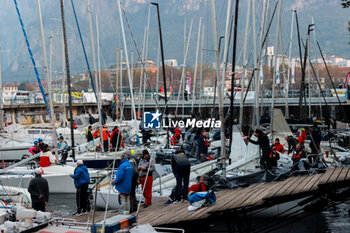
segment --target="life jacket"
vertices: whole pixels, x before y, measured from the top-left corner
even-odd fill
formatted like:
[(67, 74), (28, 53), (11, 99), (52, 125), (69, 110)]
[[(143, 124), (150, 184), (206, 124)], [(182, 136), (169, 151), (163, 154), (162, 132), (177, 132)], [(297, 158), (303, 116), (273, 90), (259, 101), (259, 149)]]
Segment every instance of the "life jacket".
[(50, 158), (47, 156), (40, 156), (40, 167), (47, 167), (51, 165)]
[(209, 145), (210, 147), (209, 142), (205, 137), (201, 136), (201, 137), (203, 140), (206, 147), (209, 147)]
[(103, 141), (109, 140), (108, 139), (110, 136), (110, 134), (107, 128), (103, 128), (102, 131), (102, 133)]
[(172, 137), (171, 144), (172, 145), (177, 145), (177, 138), (174, 134)]
[(303, 154), (303, 150), (299, 151), (301, 152), (294, 151), (293, 154), (292, 160), (295, 160), (295, 158), (298, 162), (300, 160), (300, 156)]
[(307, 134), (306, 131), (307, 130), (302, 129), (299, 134), (298, 136), (298, 140), (300, 143), (304, 143), (306, 139)]
[(181, 134), (181, 132), (179, 128), (177, 126), (174, 131), (175, 131), (175, 135), (178, 136), (182, 135)]
[(93, 138), (97, 138), (100, 137), (100, 131), (95, 131), (93, 134)]

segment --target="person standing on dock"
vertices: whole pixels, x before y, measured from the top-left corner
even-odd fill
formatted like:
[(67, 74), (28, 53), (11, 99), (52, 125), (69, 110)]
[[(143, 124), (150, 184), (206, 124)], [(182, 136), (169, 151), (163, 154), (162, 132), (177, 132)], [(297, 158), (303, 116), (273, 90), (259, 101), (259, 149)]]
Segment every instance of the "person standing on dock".
[(120, 194), (121, 200), (121, 211), (121, 215), (122, 214), (126, 215), (130, 213), (130, 198), (132, 182), (134, 171), (132, 164), (129, 162), (127, 153), (123, 153), (121, 157), (121, 162), (118, 169), (115, 173), (115, 179), (112, 184), (113, 184)]
[(141, 183), (143, 191), (143, 195), (145, 198), (144, 208), (145, 208), (149, 207), (152, 203), (152, 194), (153, 176), (153, 172), (155, 169), (155, 161), (153, 158), (151, 161), (151, 157), (148, 151), (149, 150), (144, 150), (143, 153), (143, 157), (140, 161), (138, 166), (139, 174), (139, 175), (141, 179)]
[(259, 145), (261, 150), (262, 150), (262, 154), (260, 159), (260, 163), (261, 167), (265, 169), (269, 169), (271, 168), (268, 162), (269, 160), (270, 151), (271, 151), (269, 140), (267, 136), (262, 130), (258, 129), (256, 129), (254, 134), (258, 139), (257, 141), (251, 140), (249, 135), (248, 137), (247, 137), (249, 141), (250, 142), (256, 145)]
[(77, 211), (75, 215), (77, 215), (86, 214), (86, 213), (88, 209), (88, 186), (90, 182), (90, 176), (88, 170), (88, 168), (84, 165), (82, 160), (78, 160), (76, 163), (76, 167), (74, 171), (74, 174), (70, 176), (74, 179), (74, 184), (77, 190), (76, 191), (76, 195)]
[(201, 161), (204, 161), (208, 154), (208, 149), (210, 145), (210, 143), (208, 139), (207, 138), (207, 132), (203, 130), (199, 138), (198, 139), (198, 152), (199, 158), (197, 158)]
[(191, 167), (190, 162), (186, 155), (181, 151), (177, 151), (175, 155), (172, 156), (172, 162), (171, 160), (172, 170), (176, 179), (175, 200), (179, 202), (183, 200), (187, 200), (190, 173), (190, 169)]
[(87, 130), (86, 133), (87, 142), (89, 142), (93, 140), (92, 126), (90, 125)]
[(42, 177), (42, 170), (38, 167), (35, 171), (35, 176), (30, 182), (28, 188), (28, 192), (30, 193), (32, 202), (32, 208), (35, 210), (45, 212), (45, 207), (48, 203), (49, 199), (49, 188), (48, 183), (46, 179)]
[(109, 139), (111, 136), (109, 131), (108, 130), (106, 125), (105, 124), (102, 130), (103, 145), (104, 151), (104, 152), (108, 152), (109, 150), (108, 151), (109, 145)]

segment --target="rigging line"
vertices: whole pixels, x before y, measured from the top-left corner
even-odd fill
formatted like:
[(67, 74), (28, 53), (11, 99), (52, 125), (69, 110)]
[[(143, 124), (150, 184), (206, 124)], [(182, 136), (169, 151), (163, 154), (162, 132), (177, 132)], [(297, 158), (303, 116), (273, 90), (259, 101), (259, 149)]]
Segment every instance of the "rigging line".
[[(147, 73), (147, 70), (145, 69), (145, 65), (140, 52), (137, 45), (136, 40), (134, 36), (134, 34), (132, 30), (128, 19), (123, 5), (121, 3), (121, 8), (126, 22), (130, 33), (135, 47), (138, 55), (138, 59), (141, 63), (142, 69), (144, 70), (149, 87), (150, 86), (152, 94), (154, 92), (155, 92), (152, 85), (151, 84), (149, 77)], [(159, 106), (157, 98), (155, 98), (156, 107), (159, 108)], [(168, 104), (164, 105), (167, 106), (167, 105)], [(164, 64), (163, 65), (164, 67)]]
[[(74, 15), (75, 20), (79, 34), (80, 39), (84, 55), (84, 56), (88, 70), (90, 78), (92, 88), (95, 95), (95, 97), (98, 103), (98, 101), (97, 94), (95, 89), (94, 80), (92, 76), (91, 70), (90, 67), (88, 60), (86, 51), (84, 43), (81, 32), (77, 16), (74, 5), (73, 0), (71, 0), (71, 3)], [(96, 70), (95, 72), (97, 72)]]
[[(277, 6), (279, 1), (276, 1), (275, 7), (272, 15), (271, 18), (269, 25), (267, 29), (267, 31), (264, 37), (263, 43), (262, 44), (260, 50), (263, 48), (267, 38), (267, 36), (271, 27), (275, 13), (277, 9)], [(246, 90), (244, 98), (243, 100), (243, 104), (244, 104), (248, 93), (248, 91), (252, 82), (254, 75), (255, 70), (254, 68), (251, 76), (251, 80), (250, 78), (248, 86), (247, 88), (247, 92)]]
[(14, 0), (15, 7), (17, 12), (18, 18), (20, 22), (22, 30), (25, 40), (30, 57), (33, 67), (38, 84), (46, 106), (46, 108), (49, 114), (51, 123), (52, 123), (52, 115), (50, 110), (49, 107), (45, 92), (43, 88), (39, 74), (34, 57), (31, 49), (27, 34), (24, 26), (20, 12), (18, 7), (17, 0)]

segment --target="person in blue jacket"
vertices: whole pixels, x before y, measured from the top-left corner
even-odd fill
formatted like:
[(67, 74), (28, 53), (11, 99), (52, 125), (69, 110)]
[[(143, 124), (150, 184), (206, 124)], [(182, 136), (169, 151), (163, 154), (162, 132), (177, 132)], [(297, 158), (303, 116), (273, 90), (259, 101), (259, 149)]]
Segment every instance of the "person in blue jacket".
[(74, 174), (70, 176), (74, 179), (74, 184), (77, 190), (76, 195), (77, 211), (75, 215), (82, 215), (87, 213), (88, 207), (88, 186), (90, 182), (90, 176), (88, 170), (88, 168), (84, 165), (82, 160), (78, 160), (76, 163), (77, 167), (75, 168), (74, 173)]
[(130, 197), (132, 184), (132, 180), (134, 172), (134, 169), (132, 165), (129, 161), (128, 158), (128, 154), (124, 153), (121, 157), (121, 162), (118, 169), (115, 173), (115, 178), (112, 184), (116, 186), (114, 187), (119, 191), (121, 198), (121, 209), (123, 212), (123, 214), (129, 214), (130, 212)]

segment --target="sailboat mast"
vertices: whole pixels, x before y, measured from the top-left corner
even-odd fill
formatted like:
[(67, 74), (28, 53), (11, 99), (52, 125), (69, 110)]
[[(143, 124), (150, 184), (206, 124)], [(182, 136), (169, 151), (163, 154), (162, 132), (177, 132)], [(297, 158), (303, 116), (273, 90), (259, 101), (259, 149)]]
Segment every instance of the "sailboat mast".
[(72, 104), (71, 85), (70, 69), (69, 64), (68, 48), (67, 39), (65, 22), (64, 7), (64, 0), (60, 0), (61, 16), (63, 35), (64, 45), (65, 57), (66, 71), (67, 77), (67, 81), (69, 100), (69, 109), (70, 119), (71, 137), (72, 155), (74, 162), (75, 160), (75, 153), (74, 134), (73, 121)]
[(44, 30), (43, 27), (42, 16), (41, 11), (40, 0), (37, 0), (38, 15), (39, 17), (40, 30), (42, 46), (43, 55), (44, 67), (44, 72), (47, 83), (48, 92), (49, 96), (49, 106), (51, 114), (50, 115), (50, 120), (53, 132), (52, 135), (52, 143), (55, 153), (56, 164), (57, 162), (58, 164), (58, 155), (56, 146), (57, 140), (57, 134), (55, 124), (55, 118), (53, 104), (50, 75), (48, 71), (48, 63), (46, 47)]
[(143, 91), (143, 109), (142, 107), (143, 112), (145, 111), (145, 107), (146, 91), (146, 83), (147, 75), (148, 57), (148, 51), (149, 39), (150, 21), (151, 7), (149, 4), (148, 13), (147, 25), (146, 32), (145, 55), (144, 69), (143, 86), (144, 90)]
[(201, 33), (201, 27), (202, 17), (200, 17), (199, 22), (198, 33), (197, 42), (196, 55), (195, 62), (194, 79), (193, 85), (192, 98), (191, 113), (194, 114), (194, 102), (195, 98), (196, 84), (197, 74), (198, 58), (199, 48)]
[(294, 9), (292, 12), (291, 26), (289, 44), (289, 51), (288, 62), (289, 60), (287, 75), (287, 82), (285, 86), (285, 117), (288, 118), (289, 118), (289, 108), (288, 104), (289, 92), (288, 94), (289, 90), (290, 81), (292, 62), (291, 54), (292, 46), (293, 33), (294, 17)]
[(243, 74), (241, 77), (240, 84), (241, 82), (241, 95), (240, 104), (239, 119), (239, 123), (240, 129), (242, 132), (243, 124), (243, 116), (244, 106), (243, 108), (244, 100), (244, 91), (245, 81), (247, 78), (247, 53), (248, 36), (249, 32), (250, 15), (251, 11), (251, 0), (248, 0), (248, 5), (246, 18), (245, 35), (243, 53)]
[(222, 78), (219, 77), (220, 73), (219, 71), (220, 67), (219, 58), (218, 39), (217, 22), (216, 16), (215, 5), (214, 0), (211, 1), (212, 15), (212, 19), (214, 43), (214, 49), (216, 52), (216, 74), (218, 78), (219, 101), (219, 114), (221, 122), (220, 138), (221, 142), (221, 157), (223, 161), (222, 173), (225, 178), (226, 176), (226, 153), (224, 124), (223, 101), (223, 95), (225, 75), (225, 69), (227, 61), (228, 54), (229, 40), (228, 41), (229, 33), (229, 23), (230, 19), (231, 5), (232, 1), (230, 0), (228, 1), (226, 21), (225, 35), (224, 58), (224, 63), (222, 73)]
[(200, 76), (199, 93), (199, 107), (198, 112), (200, 116), (201, 114), (201, 102), (202, 100), (200, 99), (201, 95), (202, 86), (203, 70), (203, 66), (204, 50), (204, 31), (205, 27), (204, 23), (202, 27), (201, 50), (200, 67)]
[[(319, 96), (318, 94), (319, 100), (320, 114), (320, 118), (323, 119), (322, 109), (321, 100), (321, 94), (322, 90), (323, 89), (319, 88)], [(314, 18), (312, 16), (312, 24), (314, 25), (313, 36), (314, 42), (316, 45), (316, 31), (314, 22)], [(318, 82), (319, 79), (319, 74), (318, 61), (316, 61), (316, 76)]]
[(119, 105), (120, 101), (119, 94), (119, 88), (118, 86), (119, 82), (118, 78), (119, 80), (119, 72), (118, 74), (119, 70), (119, 49), (117, 46), (116, 51), (116, 80), (115, 78), (116, 82), (115, 84), (116, 86), (116, 96), (117, 100), (116, 113), (117, 119), (119, 119)]
[(232, 135), (233, 131), (233, 119), (234, 99), (235, 91), (234, 93), (235, 81), (235, 74), (236, 60), (237, 40), (237, 33), (238, 27), (237, 29), (238, 20), (239, 0), (236, 0), (235, 6), (234, 25), (234, 33), (233, 42), (232, 67), (231, 86), (230, 106), (230, 136), (229, 149), (231, 150), (232, 141), (233, 139)]
[(131, 76), (129, 66), (129, 60), (127, 50), (126, 40), (125, 36), (124, 25), (122, 15), (121, 6), (121, 2), (120, 0), (118, 1), (118, 5), (120, 20), (122, 33), (124, 48), (125, 57), (126, 61), (128, 78), (129, 84), (131, 101), (132, 105), (132, 119), (137, 119), (136, 114), (134, 99), (133, 92), (133, 83), (131, 79)]
[[(272, 92), (272, 96), (270, 121), (271, 139), (272, 141), (273, 139), (274, 133), (273, 128), (274, 130), (273, 118), (274, 120), (274, 109), (275, 93), (276, 79), (279, 74), (279, 62), (278, 60), (279, 46), (281, 42), (279, 41), (280, 39), (281, 27), (280, 25), (281, 21), (282, 1), (283, 0), (280, 0), (278, 4), (278, 10), (277, 29), (277, 34), (275, 47), (276, 49), (275, 53), (274, 60), (275, 67), (273, 75)], [(283, 59), (283, 54), (282, 57)]]
[(259, 81), (258, 79), (259, 75), (258, 68), (259, 70), (257, 55), (257, 45), (256, 26), (256, 21), (255, 4), (255, 0), (252, 0), (252, 17), (253, 37), (253, 46), (254, 50), (253, 54), (254, 60), (254, 71), (255, 69), (254, 76), (251, 78), (254, 78), (254, 85), (255, 99), (253, 115), (253, 120), (252, 125), (253, 129), (259, 128), (260, 123), (259, 110)]
[(3, 128), (4, 113), (3, 110), (3, 94), (2, 77), (2, 48), (0, 44), (0, 130), (4, 129)]

